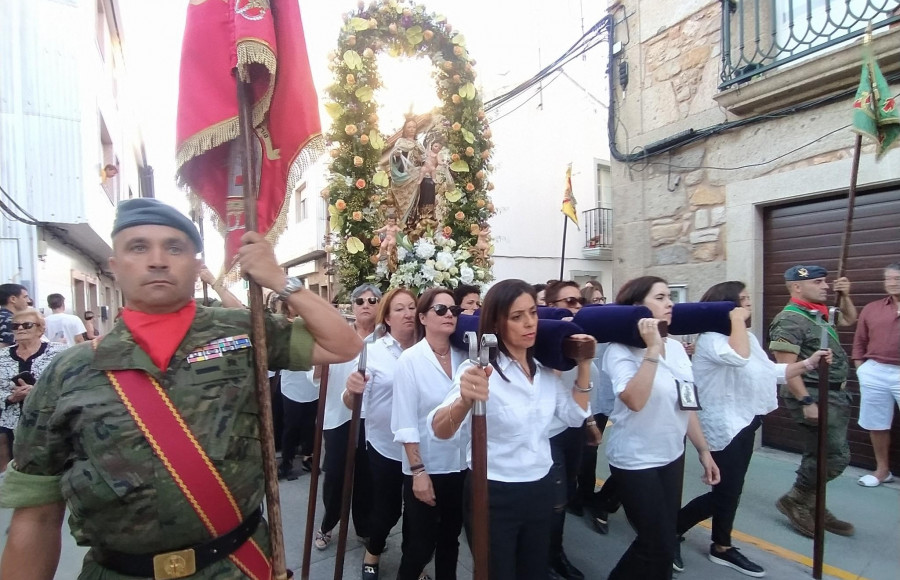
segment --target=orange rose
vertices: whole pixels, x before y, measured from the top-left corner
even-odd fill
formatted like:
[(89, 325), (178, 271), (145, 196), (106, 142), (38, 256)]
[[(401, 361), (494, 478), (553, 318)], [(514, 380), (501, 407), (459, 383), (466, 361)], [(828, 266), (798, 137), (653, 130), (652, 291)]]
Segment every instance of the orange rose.
[(338, 149), (332, 149), (330, 152), (331, 157), (333, 158), (337, 158), (340, 154), (340, 150)]
[(459, 74), (454, 74), (452, 78), (453, 82), (457, 84), (460, 84), (461, 82), (461, 78)]
[(458, 131), (461, 129), (461, 125), (459, 122), (455, 122), (454, 124), (453, 122), (452, 128), (454, 131)]
[(485, 207), (486, 204), (485, 200), (482, 199), (478, 199), (476, 203), (476, 204), (478, 208), (482, 208)]
[(488, 211), (490, 212), (494, 212), (494, 206), (492, 203), (488, 203), (487, 206)]
[(481, 154), (481, 158), (485, 160), (488, 159), (490, 155), (490, 151), (488, 150), (483, 150)]
[(356, 80), (354, 75), (352, 74), (347, 74), (346, 77), (346, 81), (348, 85), (352, 85), (355, 84)]
[(493, 183), (492, 182), (487, 184), (487, 189), (490, 191), (492, 191), (494, 188), (495, 187)]
[(464, 219), (465, 218), (465, 214), (461, 211), (457, 211), (455, 215), (455, 219), (460, 221)]
[(453, 63), (450, 61), (445, 61), (443, 66), (445, 70), (449, 71), (453, 69)]
[(355, 221), (362, 221), (362, 212), (360, 211), (354, 211), (352, 214), (352, 219)]
[(471, 157), (474, 155), (475, 151), (473, 147), (470, 146), (466, 148), (465, 152), (467, 156)]
[(471, 183), (467, 183), (465, 187), (466, 191), (470, 192), (474, 191), (475, 188), (474, 184)]
[(398, 29), (396, 24), (395, 23), (391, 23), (388, 28), (389, 30), (392, 34), (396, 34)]
[(476, 177), (479, 179), (484, 179), (485, 175), (485, 174), (484, 170), (480, 170), (476, 173)]
[(354, 35), (350, 35), (347, 39), (347, 41), (348, 45), (352, 47), (356, 44), (356, 36)]
[(454, 161), (454, 162), (459, 160), (460, 158), (461, 157), (457, 154), (455, 153), (451, 155), (451, 160)]
[(377, 254), (372, 254), (369, 259), (370, 261), (373, 265), (377, 265), (379, 261), (379, 255)]
[(426, 41), (430, 41), (433, 38), (434, 34), (431, 30), (425, 30), (423, 33), (423, 37)]
[(363, 165), (364, 161), (362, 157), (360, 156), (355, 156), (353, 160), (353, 162), (354, 166), (359, 167)]
[(359, 178), (355, 183), (356, 188), (359, 189), (364, 189), (366, 186), (366, 180)]
[(357, 126), (353, 124), (348, 124), (350, 125), (345, 126), (345, 132), (346, 134), (351, 136), (356, 134), (358, 130)]
[(470, 234), (472, 235), (476, 235), (480, 232), (480, 228), (478, 224), (471, 224), (470, 227)]
[(453, 50), (454, 54), (457, 56), (462, 56), (464, 51), (464, 50), (461, 46), (457, 45), (456, 45)]
[(337, 210), (341, 211), (345, 210), (347, 206), (345, 201), (343, 199), (339, 199), (335, 202), (335, 206)]
[(451, 101), (455, 104), (460, 104), (461, 102), (461, 97), (458, 95), (460, 94), (453, 94), (451, 98)]
[(377, 114), (373, 113), (369, 115), (367, 119), (369, 123), (373, 124), (377, 123), (378, 119), (379, 119)]
[(374, 51), (370, 48), (366, 48), (363, 52), (363, 56), (366, 58), (372, 58), (374, 55)]
[(486, 139), (491, 137), (492, 136), (492, 132), (491, 129), (488, 128), (483, 131), (483, 137), (486, 138)]
[(445, 226), (442, 231), (444, 236), (447, 238), (450, 238), (452, 234), (452, 228), (449, 226)]
[(371, 245), (374, 247), (380, 247), (381, 243), (381, 241), (380, 236), (376, 234), (371, 240)]

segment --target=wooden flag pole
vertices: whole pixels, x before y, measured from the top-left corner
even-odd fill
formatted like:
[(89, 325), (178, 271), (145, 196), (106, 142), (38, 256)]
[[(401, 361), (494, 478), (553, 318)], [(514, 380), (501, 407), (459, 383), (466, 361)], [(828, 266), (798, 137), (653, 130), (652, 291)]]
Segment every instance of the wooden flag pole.
[(311, 559), (311, 555), (319, 478), (320, 472), (324, 420), (330, 365), (323, 365), (321, 372), (315, 434), (314, 439), (312, 458), (312, 468), (310, 474), (307, 514), (301, 569), (301, 580), (309, 580)]
[[(204, 248), (201, 252), (201, 259), (204, 264), (204, 268), (206, 263), (205, 256), (205, 241), (203, 219), (202, 211), (194, 212), (195, 219), (201, 239), (204, 243)], [(209, 306), (210, 304), (208, 292), (208, 284), (202, 280), (203, 306)]]
[(564, 227), (562, 239), (562, 246), (561, 255), (560, 270), (559, 279), (560, 281), (564, 280), (564, 270), (565, 256), (566, 246), (567, 228), (569, 217), (564, 213)]
[[(254, 347), (255, 380), (259, 410), (260, 433), (265, 481), (265, 488), (274, 580), (287, 580), (282, 520), (275, 451), (273, 418), (268, 376), (266, 335), (264, 322), (262, 288), (251, 278), (248, 290), (251, 319), (251, 337)], [(254, 132), (251, 119), (249, 84), (243, 82), (236, 73), (240, 134), (242, 150), (242, 168), (246, 231), (257, 231), (257, 202), (259, 187), (256, 171), (256, 161), (253, 157), (253, 144)]]

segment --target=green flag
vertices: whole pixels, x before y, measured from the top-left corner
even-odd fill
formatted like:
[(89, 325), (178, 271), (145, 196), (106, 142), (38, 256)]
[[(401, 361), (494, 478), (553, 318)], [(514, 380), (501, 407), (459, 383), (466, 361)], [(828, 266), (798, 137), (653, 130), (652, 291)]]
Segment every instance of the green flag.
[(876, 159), (880, 159), (900, 134), (900, 114), (896, 108), (895, 99), (891, 97), (889, 87), (878, 66), (877, 62), (870, 52), (866, 51), (862, 68), (861, 80), (854, 102), (853, 131), (865, 137), (869, 137), (875, 140), (877, 148), (876, 153)]

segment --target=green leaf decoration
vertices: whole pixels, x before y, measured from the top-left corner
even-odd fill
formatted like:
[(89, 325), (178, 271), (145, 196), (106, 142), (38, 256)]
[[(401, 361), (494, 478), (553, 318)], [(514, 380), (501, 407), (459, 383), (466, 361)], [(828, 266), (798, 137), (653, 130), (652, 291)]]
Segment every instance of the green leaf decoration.
[(385, 141), (378, 131), (374, 129), (372, 129), (369, 134), (370, 144), (374, 150), (379, 151), (383, 149), (385, 145)]
[(328, 210), (330, 217), (329, 223), (331, 231), (339, 232), (343, 225), (343, 217), (334, 205), (329, 205)]
[(360, 55), (356, 51), (352, 50), (347, 50), (343, 55), (343, 59), (348, 68), (352, 70), (362, 70), (362, 59)]
[(464, 35), (460, 34), (456, 34), (451, 40), (452, 44), (457, 45), (464, 47), (466, 46), (466, 41)]
[(354, 93), (358, 99), (362, 102), (367, 102), (372, 100), (374, 96), (374, 93), (371, 87), (367, 86), (361, 86)]
[(398, 246), (402, 247), (409, 252), (413, 252), (413, 248), (412, 244), (409, 240), (408, 236), (405, 234), (401, 234), (397, 240)]
[(417, 45), (423, 41), (423, 30), (421, 26), (416, 25), (411, 27), (406, 30), (406, 37), (408, 42), (413, 46)]
[(370, 24), (369, 20), (357, 17), (350, 18), (349, 24), (350, 28), (357, 32), (366, 30), (370, 28)]
[(458, 93), (460, 97), (465, 98), (469, 100), (473, 100), (476, 94), (476, 90), (472, 82), (469, 82), (459, 87)]
[(475, 137), (473, 133), (464, 128), (461, 128), (460, 130), (463, 137), (466, 142), (470, 144), (473, 144), (475, 140)]
[(434, 16), (433, 21), (435, 23), (442, 23), (446, 21), (447, 19), (445, 15), (439, 14)]
[(398, 57), (402, 54), (402, 50), (400, 46), (396, 44), (394, 44), (389, 47), (388, 52), (389, 55), (394, 58)]
[(379, 171), (374, 174), (372, 179), (372, 183), (378, 186), (385, 187), (389, 187), (389, 178), (387, 172), (383, 171)]
[(348, 253), (353, 254), (364, 251), (364, 246), (363, 242), (356, 237), (352, 236), (347, 239), (346, 245)]
[(334, 102), (330, 102), (325, 104), (326, 111), (331, 118), (336, 120), (342, 116), (345, 111), (342, 105), (338, 103)]
[(458, 173), (469, 172), (469, 165), (463, 160), (461, 159), (454, 162), (450, 165), (450, 169)]
[(458, 189), (453, 189), (455, 190), (445, 192), (446, 199), (451, 203), (455, 203), (459, 201), (463, 196), (462, 192)]

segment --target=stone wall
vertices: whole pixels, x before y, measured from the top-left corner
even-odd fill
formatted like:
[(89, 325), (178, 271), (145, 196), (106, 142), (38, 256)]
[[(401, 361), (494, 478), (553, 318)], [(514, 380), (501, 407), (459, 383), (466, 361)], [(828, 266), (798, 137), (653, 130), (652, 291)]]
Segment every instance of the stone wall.
[[(615, 246), (615, 281), (617, 285), (632, 277), (650, 273), (666, 276), (670, 283), (688, 284), (688, 298), (696, 301), (709, 285), (725, 280), (728, 236), (726, 188), (728, 184), (838, 161), (852, 155), (853, 134), (840, 128), (850, 124), (852, 99), (712, 135), (693, 144), (635, 163), (612, 162), (616, 241)], [(610, 10), (617, 22), (615, 40), (623, 43), (624, 49), (616, 58), (628, 62), (630, 78), (625, 91), (618, 85), (615, 100), (617, 119), (616, 146), (627, 154), (688, 129), (701, 130), (738, 118), (716, 103), (721, 65), (721, 4), (714, 1), (640, 42), (642, 14), (653, 14), (654, 23), (668, 3), (664, 0), (626, 0)], [(822, 182), (819, 191), (830, 192), (847, 188), (847, 183)], [(871, 146), (865, 147), (864, 154), (872, 152)], [(731, 260), (746, 259), (739, 254)]]

